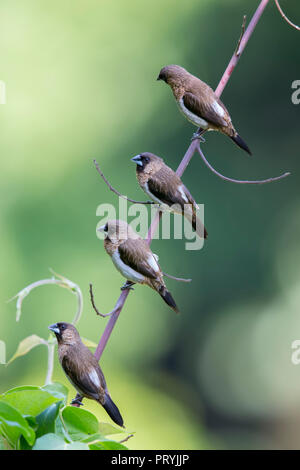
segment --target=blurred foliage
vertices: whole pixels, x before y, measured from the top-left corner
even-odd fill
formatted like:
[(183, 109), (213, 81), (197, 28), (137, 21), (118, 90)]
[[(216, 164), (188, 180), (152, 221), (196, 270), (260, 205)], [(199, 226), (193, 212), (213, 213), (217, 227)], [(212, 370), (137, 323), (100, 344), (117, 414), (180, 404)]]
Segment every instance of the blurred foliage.
[[(199, 203), (204, 203), (209, 238), (201, 252), (185, 251), (183, 240), (154, 240), (153, 247), (165, 272), (194, 279), (191, 284), (167, 283), (183, 314), (176, 317), (150, 289), (139, 286), (130, 294), (101, 362), (110, 390), (123, 415), (127, 428), (136, 431), (135, 438), (128, 441), (128, 448), (181, 449), (256, 447), (299, 447), (299, 414), (300, 370), (290, 362), (292, 340), (300, 338), (299, 295), (299, 116), (300, 106), (291, 104), (292, 82), (299, 77), (299, 33), (285, 24), (271, 0), (222, 96), (240, 133), (255, 155), (250, 159), (222, 135), (210, 132), (203, 147), (208, 160), (224, 174), (237, 178), (265, 178), (290, 170), (293, 175), (281, 182), (260, 187), (235, 185), (221, 181), (206, 169), (196, 155), (182, 178)], [(111, 183), (123, 193), (139, 200), (142, 196), (130, 157), (146, 150), (162, 156), (175, 169), (189, 144), (194, 128), (179, 114), (169, 89), (155, 78), (163, 64), (179, 63), (215, 88), (235, 48), (244, 14), (250, 19), (258, 0), (187, 0), (183, 2), (134, 0), (107, 2), (96, 0), (42, 3), (35, 0), (4, 0), (0, 6), (0, 27), (1, 80), (6, 82), (7, 105), (0, 105), (1, 126), (0, 199), (0, 241), (1, 249), (0, 298), (3, 306), (0, 321), (1, 340), (6, 340), (8, 358), (12, 356), (21, 340), (30, 335), (44, 336), (48, 324), (73, 319), (77, 302), (56, 286), (39, 289), (24, 301), (22, 319), (16, 325), (14, 304), (5, 302), (25, 286), (47, 275), (50, 266), (80, 285), (84, 296), (84, 315), (78, 326), (81, 335), (97, 342), (106, 323), (94, 314), (89, 302), (88, 285), (92, 281), (100, 310), (109, 312), (117, 297), (123, 280), (111, 264), (95, 234), (97, 206), (102, 202), (119, 203), (96, 173), (92, 162), (95, 157)], [(2, 391), (25, 383), (43, 384), (47, 352), (38, 347), (0, 371)], [(296, 23), (300, 23), (299, 1), (282, 2), (287, 15)], [(101, 420), (102, 409), (93, 402), (85, 406)], [(66, 383), (57, 362), (54, 379)]]
[(71, 406), (67, 406), (68, 389), (58, 382), (43, 387), (25, 386), (15, 388), (0, 395), (0, 441), (2, 449), (25, 450), (127, 450), (125, 445), (106, 437), (112, 434), (123, 434), (124, 430), (108, 424), (100, 426), (96, 417), (88, 411)]

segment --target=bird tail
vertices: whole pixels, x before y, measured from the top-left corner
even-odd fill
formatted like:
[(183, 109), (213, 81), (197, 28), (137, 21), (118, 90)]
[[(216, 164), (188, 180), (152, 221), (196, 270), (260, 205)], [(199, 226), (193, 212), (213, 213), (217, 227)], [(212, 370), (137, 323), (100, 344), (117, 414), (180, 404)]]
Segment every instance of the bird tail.
[(168, 305), (177, 313), (179, 313), (179, 310), (171, 294), (166, 288), (165, 286), (161, 285), (161, 286), (158, 290), (158, 292), (162, 298), (166, 303)]
[(242, 138), (237, 133), (234, 135), (229, 137), (231, 137), (231, 138), (235, 143), (238, 146), (242, 149), (246, 151), (249, 155), (253, 155), (252, 154), (249, 148)]
[(191, 223), (193, 228), (196, 232), (199, 237), (202, 238), (206, 239), (208, 234), (207, 235), (207, 231), (204, 225), (201, 220), (197, 217), (195, 213), (194, 212), (191, 221)]
[(117, 407), (107, 392), (106, 391), (105, 397), (105, 401), (103, 405), (102, 405), (112, 420), (118, 425), (122, 427), (124, 427), (123, 423), (123, 419), (118, 408)]

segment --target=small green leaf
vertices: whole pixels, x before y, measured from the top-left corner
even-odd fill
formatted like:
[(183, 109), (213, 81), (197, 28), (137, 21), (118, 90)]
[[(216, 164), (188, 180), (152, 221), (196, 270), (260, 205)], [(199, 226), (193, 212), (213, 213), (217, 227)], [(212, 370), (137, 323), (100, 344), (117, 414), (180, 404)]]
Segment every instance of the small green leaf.
[(20, 342), (16, 352), (15, 353), (12, 357), (7, 363), (8, 366), (12, 361), (13, 361), (19, 357), (20, 357), (26, 354), (32, 349), (37, 346), (41, 344), (47, 345), (47, 343), (44, 339), (39, 337), (36, 335), (31, 335)]
[(89, 446), (90, 450), (128, 450), (128, 448), (122, 444), (115, 441), (109, 440), (103, 440)]
[(81, 442), (88, 444), (90, 449), (93, 450), (125, 450), (128, 448), (118, 442), (107, 439), (102, 435), (98, 433), (81, 440)]
[(84, 438), (92, 434), (98, 433), (99, 425), (97, 418), (93, 414), (86, 410), (71, 406), (68, 406), (63, 409), (62, 413), (62, 417), (66, 426), (71, 439), (76, 441)]
[(55, 431), (55, 422), (59, 412), (60, 408), (63, 404), (62, 400), (58, 402), (54, 403), (45, 409), (43, 412), (36, 416), (36, 421), (38, 425), (38, 427), (36, 431), (36, 436), (37, 438), (45, 434), (52, 433), (56, 432)]
[(43, 390), (39, 389), (23, 389), (25, 390), (14, 391), (10, 391), (0, 396), (0, 400), (14, 407), (23, 415), (30, 415), (35, 416), (39, 414), (49, 406), (54, 403), (58, 401), (58, 399), (49, 393)]
[(54, 434), (50, 433), (37, 439), (33, 448), (33, 450), (89, 450), (88, 445), (83, 443), (79, 442), (66, 443), (64, 439)]
[(67, 387), (62, 384), (58, 382), (54, 382), (54, 383), (43, 386), (42, 389), (46, 391), (55, 397), (64, 401), (65, 405), (67, 403), (68, 391)]
[(31, 427), (32, 427), (35, 432), (38, 426), (37, 422), (35, 417), (31, 415), (23, 415), (23, 416)]
[(23, 435), (29, 445), (33, 445), (35, 438), (35, 433), (26, 420), (20, 413), (16, 408), (7, 403), (0, 401), (0, 432), (12, 447), (16, 448), (20, 435)]

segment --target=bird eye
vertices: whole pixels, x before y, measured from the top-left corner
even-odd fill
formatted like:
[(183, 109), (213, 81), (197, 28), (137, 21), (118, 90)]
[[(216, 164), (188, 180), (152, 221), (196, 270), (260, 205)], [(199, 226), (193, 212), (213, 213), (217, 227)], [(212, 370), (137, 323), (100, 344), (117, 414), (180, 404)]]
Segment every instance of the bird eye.
[(149, 157), (144, 157), (144, 162), (148, 163), (150, 161)]
[(104, 228), (104, 232), (107, 232), (108, 230), (108, 224), (107, 222)]
[(65, 324), (61, 324), (60, 329), (61, 330), (65, 330), (66, 329), (66, 325)]

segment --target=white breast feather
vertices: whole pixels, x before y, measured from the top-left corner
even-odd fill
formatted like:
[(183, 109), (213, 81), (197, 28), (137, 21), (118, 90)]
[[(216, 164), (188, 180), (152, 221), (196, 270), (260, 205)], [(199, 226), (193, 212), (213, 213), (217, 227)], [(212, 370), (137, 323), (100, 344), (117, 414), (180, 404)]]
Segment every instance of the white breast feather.
[(204, 129), (206, 129), (208, 126), (208, 122), (193, 113), (186, 108), (183, 101), (183, 98), (182, 98), (177, 102), (180, 109), (187, 119), (195, 125)]
[(124, 263), (121, 259), (118, 250), (117, 250), (113, 253), (112, 258), (113, 262), (116, 267), (123, 276), (127, 279), (132, 281), (133, 282), (141, 282), (144, 280), (144, 276), (133, 269), (129, 266)]

